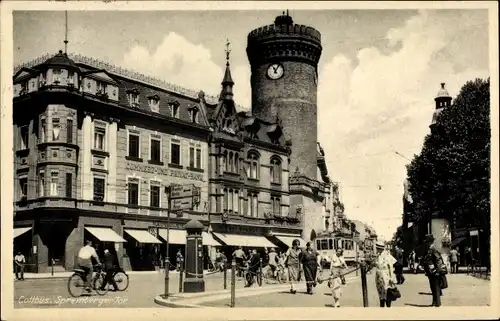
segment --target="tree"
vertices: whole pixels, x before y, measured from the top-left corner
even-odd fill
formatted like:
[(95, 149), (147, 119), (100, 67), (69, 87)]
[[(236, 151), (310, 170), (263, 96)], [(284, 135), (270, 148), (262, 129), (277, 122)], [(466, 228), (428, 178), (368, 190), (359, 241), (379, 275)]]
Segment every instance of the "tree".
[(413, 214), (415, 220), (429, 219), (434, 215), (446, 218), (450, 221), (452, 228), (473, 227), (479, 227), (489, 234), (490, 230), (490, 146), (491, 142), (490, 123), (490, 78), (486, 80), (478, 79), (466, 83), (451, 106), (440, 113), (436, 124), (431, 133), (425, 139), (421, 153), (414, 158), (407, 168), (410, 193), (413, 199)]

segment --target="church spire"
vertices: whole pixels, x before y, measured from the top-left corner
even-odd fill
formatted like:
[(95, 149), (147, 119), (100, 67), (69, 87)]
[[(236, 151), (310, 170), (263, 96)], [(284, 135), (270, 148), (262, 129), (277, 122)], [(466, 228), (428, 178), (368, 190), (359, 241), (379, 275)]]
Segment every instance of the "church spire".
[(64, 42), (65, 46), (64, 54), (67, 55), (68, 36), (68, 13), (66, 9), (65, 14), (65, 38)]
[(233, 88), (234, 82), (232, 79), (230, 68), (230, 62), (229, 62), (231, 50), (229, 48), (230, 44), (229, 40), (227, 40), (225, 54), (226, 52), (226, 68), (223, 80), (222, 81), (222, 89), (220, 97), (220, 99), (228, 100), (232, 100), (233, 98)]

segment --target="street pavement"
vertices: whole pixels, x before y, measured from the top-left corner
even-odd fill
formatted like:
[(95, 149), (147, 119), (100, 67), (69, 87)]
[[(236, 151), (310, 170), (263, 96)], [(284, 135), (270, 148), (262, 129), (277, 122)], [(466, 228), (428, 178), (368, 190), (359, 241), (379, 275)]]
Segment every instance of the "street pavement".
[[(305, 284), (301, 284), (296, 294), (291, 294), (288, 289), (274, 293), (236, 298), (235, 307), (245, 308), (252, 307), (331, 307), (333, 301), (330, 290), (325, 282), (315, 288), (315, 294), (309, 295), (305, 293)], [(490, 306), (490, 282), (462, 274), (448, 275), (449, 288), (443, 291), (442, 306)], [(421, 274), (416, 275), (406, 275), (406, 282), (398, 287), (403, 297), (392, 303), (394, 307), (428, 307), (432, 300), (427, 278)], [(340, 302), (342, 307), (363, 307), (362, 291), (360, 278), (356, 278), (343, 287), (343, 294)], [(375, 284), (375, 273), (371, 273), (367, 277), (369, 307), (375, 307), (380, 306)], [(200, 305), (207, 307), (228, 307), (229, 299), (210, 302), (200, 302)]]
[[(80, 297), (78, 301), (70, 296), (67, 288), (68, 278), (25, 279), (24, 281), (14, 281), (14, 308), (52, 308), (56, 307), (71, 308), (95, 308), (100, 307), (104, 308), (129, 307), (137, 308), (142, 307), (158, 308), (158, 305), (153, 302), (156, 296), (164, 293), (164, 274), (159, 272), (158, 273), (136, 274), (129, 275), (129, 286), (127, 290), (122, 292), (109, 292), (103, 296), (99, 296), (94, 292), (89, 296)], [(223, 290), (223, 273), (216, 273), (205, 276), (205, 291), (216, 291)], [(179, 273), (170, 273), (170, 288), (169, 292), (175, 297), (179, 292)], [(238, 279), (236, 283), (236, 288), (240, 289), (244, 287), (243, 279)], [(228, 270), (227, 277), (227, 289), (230, 289), (231, 274)]]

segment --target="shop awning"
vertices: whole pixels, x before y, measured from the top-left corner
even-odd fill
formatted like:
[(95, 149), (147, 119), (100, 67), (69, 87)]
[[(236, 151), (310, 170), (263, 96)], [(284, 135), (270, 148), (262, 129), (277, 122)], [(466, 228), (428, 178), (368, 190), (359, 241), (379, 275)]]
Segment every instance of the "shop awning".
[(85, 229), (95, 236), (95, 237), (101, 241), (106, 242), (113, 242), (120, 243), (127, 242), (122, 237), (110, 228), (98, 227), (85, 227)]
[(302, 239), (300, 235), (280, 234), (275, 234), (274, 236), (279, 240), (287, 245), (287, 246), (292, 247), (292, 245), (293, 241), (297, 239), (300, 243), (299, 247), (306, 247), (306, 242)]
[(213, 233), (218, 238), (224, 243), (229, 246), (234, 246), (257, 247), (266, 247), (273, 248), (278, 247), (262, 236), (258, 236), (240, 235), (231, 234)]
[(21, 227), (19, 228), (14, 228), (14, 238), (16, 238), (22, 235), (32, 229), (32, 227)]
[(131, 236), (140, 243), (144, 243), (161, 244), (162, 242), (152, 235), (152, 234), (145, 230), (127, 229), (123, 230)]
[(203, 245), (212, 246), (223, 246), (213, 238), (212, 234), (211, 234), (207, 232), (202, 232), (203, 244)]
[(453, 239), (451, 243), (451, 247), (453, 247), (459, 244), (465, 240), (466, 240), (466, 237), (458, 237), (460, 238)]
[[(169, 244), (178, 244), (185, 245), (186, 243), (186, 231), (184, 230), (178, 230), (170, 229), (169, 232)], [(160, 237), (167, 241), (167, 229), (160, 229), (159, 232)]]

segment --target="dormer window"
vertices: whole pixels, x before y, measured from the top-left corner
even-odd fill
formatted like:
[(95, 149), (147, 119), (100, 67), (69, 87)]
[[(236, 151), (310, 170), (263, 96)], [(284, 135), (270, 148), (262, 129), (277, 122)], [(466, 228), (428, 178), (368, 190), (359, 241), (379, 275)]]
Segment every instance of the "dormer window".
[(169, 104), (171, 109), (171, 116), (175, 118), (179, 118), (179, 104), (178, 102), (174, 102)]
[(158, 113), (159, 111), (159, 99), (160, 99), (158, 95), (148, 96), (148, 103), (150, 108), (152, 112), (154, 112)]
[(107, 85), (105, 83), (98, 81), (96, 81), (96, 94), (98, 95), (102, 95), (106, 93), (106, 89)]
[(61, 69), (54, 69), (52, 70), (53, 76), (53, 82), (55, 83), (59, 83), (61, 81), (62, 71)]
[(23, 95), (28, 93), (28, 81), (26, 81), (21, 83), (21, 88), (20, 95)]
[(68, 84), (70, 85), (74, 85), (74, 72), (72, 71), (68, 71)]
[(131, 107), (138, 108), (139, 106), (139, 92), (138, 90), (134, 88), (135, 89), (129, 90), (127, 91), (128, 99)]
[(198, 121), (199, 110), (196, 106), (189, 109), (189, 113), (190, 121), (194, 123), (198, 123), (199, 119)]

